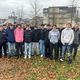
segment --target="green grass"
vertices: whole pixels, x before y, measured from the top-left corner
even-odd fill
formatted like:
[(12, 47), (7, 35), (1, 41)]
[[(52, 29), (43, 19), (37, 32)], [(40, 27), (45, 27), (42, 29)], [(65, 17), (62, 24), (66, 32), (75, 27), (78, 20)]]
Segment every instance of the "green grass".
[[(72, 64), (68, 64), (68, 60), (66, 57), (66, 60), (62, 63), (59, 62), (61, 61), (56, 61), (56, 63), (53, 59), (52, 61), (48, 59), (39, 58), (41, 57), (39, 56), (35, 56), (30, 59), (27, 59), (25, 60), (21, 58), (20, 59), (16, 59), (12, 58), (13, 59), (9, 59), (3, 60), (5, 61), (0, 60), (0, 65), (1, 67), (1, 63), (2, 61), (2, 65), (5, 66), (5, 69), (3, 69), (3, 73), (1, 75), (0, 73), (0, 80), (9, 80), (7, 79), (11, 80), (15, 79), (13, 80), (80, 80), (80, 53), (79, 51), (75, 61), (74, 60)], [(4, 79), (1, 78), (3, 74), (3, 76), (6, 75), (10, 75), (8, 76), (6, 77), (8, 78), (3, 77)], [(6, 65), (9, 66), (11, 67), (8, 69), (7, 70)], [(1, 73), (1, 70), (0, 72)]]

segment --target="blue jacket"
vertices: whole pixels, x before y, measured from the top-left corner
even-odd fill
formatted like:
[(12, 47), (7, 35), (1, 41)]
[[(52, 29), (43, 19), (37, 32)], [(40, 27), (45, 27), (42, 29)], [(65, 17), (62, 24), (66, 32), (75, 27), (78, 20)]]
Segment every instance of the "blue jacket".
[(14, 29), (7, 28), (9, 29), (6, 30), (7, 42), (14, 43), (15, 41), (14, 33)]

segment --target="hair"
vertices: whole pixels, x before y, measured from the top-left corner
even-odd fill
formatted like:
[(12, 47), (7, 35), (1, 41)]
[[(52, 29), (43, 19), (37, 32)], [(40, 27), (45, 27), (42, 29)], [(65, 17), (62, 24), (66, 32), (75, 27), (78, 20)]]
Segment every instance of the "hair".
[(53, 26), (57, 27), (57, 25), (55, 23)]
[(66, 24), (72, 26), (72, 24), (70, 23), (68, 23)]
[(21, 24), (17, 24), (17, 28), (19, 26), (21, 26)]

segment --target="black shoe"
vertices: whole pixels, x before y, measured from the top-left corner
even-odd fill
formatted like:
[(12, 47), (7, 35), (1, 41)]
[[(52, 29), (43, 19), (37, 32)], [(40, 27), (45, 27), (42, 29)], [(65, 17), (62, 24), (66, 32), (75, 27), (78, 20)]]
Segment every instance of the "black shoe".
[(72, 60), (68, 60), (70, 61), (67, 63), (72, 64)]
[(50, 60), (53, 60), (53, 56), (50, 56)]
[(11, 58), (13, 56), (8, 56), (8, 58)]

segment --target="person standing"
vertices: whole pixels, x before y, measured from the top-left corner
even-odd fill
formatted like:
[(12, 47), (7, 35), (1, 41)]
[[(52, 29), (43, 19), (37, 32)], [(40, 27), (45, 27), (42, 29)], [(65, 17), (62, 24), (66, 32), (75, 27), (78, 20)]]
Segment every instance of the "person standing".
[(4, 55), (5, 59), (7, 56), (7, 52), (6, 51), (7, 49), (6, 40), (7, 42), (6, 37), (6, 33), (4, 31), (2, 26), (0, 26), (0, 59), (2, 56), (2, 47), (4, 51)]
[(44, 25), (41, 25), (40, 34), (39, 38), (40, 37), (39, 41), (40, 45), (40, 51), (41, 57), (44, 57), (45, 55), (45, 45), (44, 38), (45, 40), (44, 33)]
[(49, 36), (50, 46), (50, 58), (52, 61), (53, 57), (53, 47), (54, 49), (54, 56), (55, 62), (58, 58), (58, 54), (59, 56), (58, 51), (58, 42), (60, 37), (60, 33), (59, 30), (58, 30), (56, 25), (53, 25), (52, 29), (49, 33), (48, 38)]
[(8, 56), (10, 56), (8, 57), (15, 56), (15, 43), (14, 30), (14, 26), (11, 24), (10, 24), (6, 31), (6, 35), (8, 44), (8, 54), (9, 52)]
[(16, 29), (14, 31), (15, 40), (16, 44), (16, 51), (18, 59), (20, 55), (21, 58), (23, 55), (23, 49), (22, 45), (23, 47), (24, 35), (24, 30), (21, 25), (22, 24), (18, 24)]
[(26, 57), (31, 58), (32, 48), (32, 31), (29, 25), (27, 25), (26, 28), (24, 35), (24, 44), (25, 50), (24, 59), (28, 58)]
[(68, 52), (69, 62), (71, 65), (72, 61), (72, 54), (71, 47), (74, 40), (74, 32), (71, 27), (71, 24), (69, 22), (66, 26), (66, 28), (62, 30), (61, 37), (61, 41), (63, 46), (62, 47), (62, 58), (60, 58), (60, 62), (61, 60), (62, 62), (65, 57), (66, 52), (68, 48)]
[(73, 29), (74, 31), (74, 40), (72, 46), (73, 58), (74, 61), (76, 58), (77, 53), (79, 45), (79, 35), (80, 31), (79, 30), (79, 26), (76, 24)]

